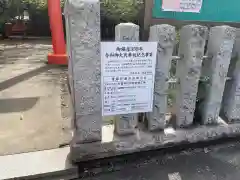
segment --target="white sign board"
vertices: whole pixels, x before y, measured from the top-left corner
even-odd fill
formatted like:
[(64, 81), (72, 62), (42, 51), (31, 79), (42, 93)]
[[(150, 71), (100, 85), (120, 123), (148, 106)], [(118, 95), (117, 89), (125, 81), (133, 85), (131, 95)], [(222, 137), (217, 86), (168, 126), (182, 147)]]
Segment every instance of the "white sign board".
[(113, 115), (134, 113), (143, 112), (151, 112), (153, 107), (154, 80), (155, 76), (156, 57), (157, 49), (157, 42), (101, 42), (101, 63), (102, 81), (101, 85), (102, 89), (102, 112), (103, 116)]
[(199, 13), (201, 9), (202, 5), (202, 0), (162, 0), (162, 7), (163, 11), (167, 11), (180, 12), (192, 12)]

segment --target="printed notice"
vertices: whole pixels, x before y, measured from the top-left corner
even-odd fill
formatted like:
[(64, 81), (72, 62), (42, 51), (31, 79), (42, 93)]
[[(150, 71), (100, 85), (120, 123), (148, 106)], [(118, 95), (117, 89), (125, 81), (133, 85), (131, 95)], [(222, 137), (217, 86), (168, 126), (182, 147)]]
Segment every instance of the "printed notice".
[(101, 55), (102, 81), (101, 85), (102, 91), (102, 112), (103, 116), (113, 115), (134, 113), (143, 112), (151, 112), (153, 107), (153, 94), (154, 88), (155, 68), (156, 64), (157, 42), (101, 42)]
[(167, 11), (182, 12), (192, 12), (199, 13), (201, 9), (202, 5), (202, 0), (163, 0), (162, 3), (162, 7), (163, 11)]
[(180, 0), (162, 0), (162, 7), (163, 11), (171, 11), (176, 12), (180, 10)]

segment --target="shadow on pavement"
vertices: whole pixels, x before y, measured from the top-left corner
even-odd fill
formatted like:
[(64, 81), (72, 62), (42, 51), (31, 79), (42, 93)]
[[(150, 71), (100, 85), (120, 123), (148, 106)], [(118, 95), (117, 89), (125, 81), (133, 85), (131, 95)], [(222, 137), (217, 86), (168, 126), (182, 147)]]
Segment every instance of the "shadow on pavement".
[(7, 113), (18, 112), (22, 112), (26, 111), (30, 109), (36, 104), (39, 99), (39, 97), (27, 97), (23, 98), (12, 98), (0, 99), (0, 113)]
[(18, 76), (12, 78), (4, 81), (2, 82), (0, 82), (0, 91), (2, 91), (15, 85), (21, 82), (29, 79), (33, 77), (38, 75), (39, 74), (47, 71), (54, 68), (59, 68), (59, 67), (52, 65), (44, 65), (44, 66), (37, 68), (33, 70), (27, 72)]

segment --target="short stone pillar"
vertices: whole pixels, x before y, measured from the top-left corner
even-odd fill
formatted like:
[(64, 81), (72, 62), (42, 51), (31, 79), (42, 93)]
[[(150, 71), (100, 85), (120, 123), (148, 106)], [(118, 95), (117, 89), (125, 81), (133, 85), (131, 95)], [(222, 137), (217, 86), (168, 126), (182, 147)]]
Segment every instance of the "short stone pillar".
[(240, 58), (240, 29), (237, 29), (236, 33), (236, 37), (231, 60), (228, 72), (228, 76), (230, 79), (230, 80), (226, 82), (226, 84), (224, 92), (224, 97), (223, 107), (224, 113), (228, 121), (235, 120), (240, 120)]
[[(114, 122), (115, 120), (115, 132), (119, 135), (123, 135), (134, 134), (136, 125), (137, 127), (138, 119), (138, 115), (136, 114), (125, 114), (127, 115), (123, 115), (115, 116)], [(119, 23), (115, 28), (115, 41), (121, 41), (126, 42), (130, 41), (131, 42), (135, 42), (139, 41), (139, 26), (135, 24), (131, 23)]]
[(198, 85), (201, 73), (202, 59), (203, 59), (205, 43), (207, 38), (208, 32), (208, 28), (203, 26), (197, 25), (187, 25), (182, 28), (180, 32), (180, 40), (179, 53), (180, 59), (177, 64), (177, 73), (176, 73), (178, 80), (176, 100), (176, 123), (178, 127), (184, 127), (188, 126), (192, 124), (195, 110), (196, 101), (198, 89)]
[(162, 24), (164, 25), (155, 25), (150, 28), (150, 32), (149, 41), (157, 41), (158, 43), (157, 58), (156, 64), (155, 81), (154, 96), (153, 107), (153, 112), (147, 113), (147, 119), (148, 129), (151, 131), (155, 130), (164, 129), (165, 127), (166, 121), (165, 117), (167, 112), (167, 108), (168, 88), (169, 72), (171, 65), (172, 57), (175, 41), (176, 35), (175, 31), (175, 27), (168, 25)]
[(76, 143), (83, 143), (88, 142), (101, 141), (101, 128), (102, 124), (101, 101), (101, 71), (100, 48), (100, 4), (99, 0), (95, 0), (91, 1), (87, 0), (67, 0), (65, 6), (65, 14), (66, 20), (68, 55), (70, 64), (69, 69), (72, 93), (74, 101), (73, 105), (74, 113), (74, 122), (75, 128), (73, 141)]
[(202, 118), (202, 124), (213, 124), (218, 123), (219, 111), (220, 113), (222, 99), (229, 66), (230, 63), (233, 46), (235, 39), (235, 35), (236, 29), (228, 26), (218, 26), (211, 29), (209, 36), (208, 48), (207, 53), (208, 59), (204, 60), (202, 71), (202, 75), (209, 81), (205, 83), (205, 97), (204, 101), (202, 105), (202, 110), (201, 114)]

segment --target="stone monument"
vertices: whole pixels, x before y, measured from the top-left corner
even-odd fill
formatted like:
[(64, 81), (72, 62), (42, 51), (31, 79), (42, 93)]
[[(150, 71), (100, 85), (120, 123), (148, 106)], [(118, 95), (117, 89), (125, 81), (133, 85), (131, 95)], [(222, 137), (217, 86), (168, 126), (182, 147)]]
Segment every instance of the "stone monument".
[(101, 141), (101, 128), (102, 124), (101, 103), (101, 70), (100, 47), (100, 4), (99, 0), (68, 0), (65, 5), (65, 14), (67, 26), (67, 42), (69, 62), (69, 78), (73, 100), (74, 118), (74, 123), (75, 127), (74, 132), (74, 142), (79, 143)]

